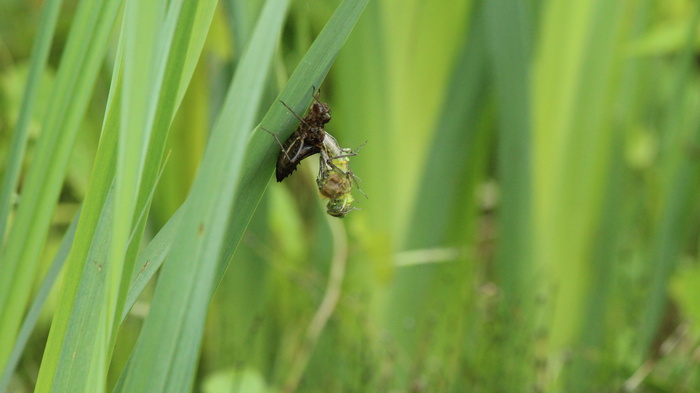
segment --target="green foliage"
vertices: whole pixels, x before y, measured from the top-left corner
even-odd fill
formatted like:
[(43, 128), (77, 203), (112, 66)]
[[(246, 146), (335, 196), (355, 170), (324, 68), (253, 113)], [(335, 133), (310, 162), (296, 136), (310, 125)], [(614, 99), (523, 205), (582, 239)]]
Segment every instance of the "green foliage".
[[(696, 63), (700, 7), (692, 1), (577, 0), (573, 1), (457, 0), (214, 1), (52, 0), (37, 3), (14, 0), (0, 3), (0, 368), (0, 392), (481, 392), (700, 391), (696, 360), (700, 334), (698, 237), (700, 156), (700, 74)], [(349, 163), (360, 181), (353, 188), (356, 209), (342, 219), (330, 217), (317, 190), (315, 155), (282, 183), (270, 183), (279, 147), (262, 126), (286, 140), (299, 121), (280, 101), (302, 116), (318, 87), (334, 118), (325, 127), (345, 149), (367, 144)]]

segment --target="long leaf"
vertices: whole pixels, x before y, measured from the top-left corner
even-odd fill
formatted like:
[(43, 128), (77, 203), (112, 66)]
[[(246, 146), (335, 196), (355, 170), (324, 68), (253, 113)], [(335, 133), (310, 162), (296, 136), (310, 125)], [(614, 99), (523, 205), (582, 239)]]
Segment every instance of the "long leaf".
[(34, 329), (51, 290), (56, 282), (67, 259), (75, 234), (79, 216), (78, 213), (71, 223), (64, 236), (60, 246), (43, 281), (41, 286), (35, 297), (31, 307), (28, 310), (23, 322), (13, 349), (9, 359), (0, 377), (0, 392), (5, 392), (9, 385), (18, 363), (32, 332)]
[[(485, 1), (485, 15), (492, 62), (494, 66), (495, 93), (498, 104), (498, 134), (497, 169), (502, 198), (499, 207), (499, 246), (496, 265), (497, 279), (504, 298), (500, 324), (506, 326), (513, 323), (521, 327), (516, 330), (508, 330), (505, 338), (499, 341), (499, 347), (503, 352), (499, 372), (512, 377), (498, 383), (508, 391), (521, 391), (527, 389), (532, 351), (522, 349), (531, 339), (534, 318), (529, 318), (528, 312), (514, 313), (518, 309), (531, 311), (534, 300), (534, 274), (531, 242), (532, 224), (532, 137), (529, 90), (530, 86), (530, 64), (532, 45), (532, 22), (529, 3), (506, 0)], [(516, 315), (521, 316), (517, 321), (510, 320)]]
[(93, 86), (106, 49), (119, 6), (119, 1), (115, 0), (82, 1), (77, 12), (60, 67), (32, 164), (27, 175), (16, 217), (8, 238), (0, 254), (0, 318), (0, 359), (5, 359), (11, 349), (26, 306), (39, 259), (59, 194), (77, 131), (90, 98)]
[[(85, 219), (81, 221), (78, 230), (83, 241), (74, 245), (67, 276), (79, 284), (64, 286), (58, 313), (55, 318), (38, 385), (43, 387), (52, 382), (54, 389), (74, 392), (81, 388), (88, 391), (103, 390), (111, 351), (116, 339), (116, 328), (121, 322), (121, 305), (126, 297), (135, 256), (124, 255), (123, 247), (119, 257), (108, 263), (110, 250), (115, 251), (113, 231), (111, 219), (103, 217), (114, 212), (113, 199), (107, 199), (107, 193), (112, 187), (115, 169), (122, 104), (128, 102), (123, 91), (121, 60), (127, 54), (123, 51), (125, 40), (122, 40), (118, 54), (103, 133), (85, 204)], [(137, 250), (145, 224), (145, 220), (161, 162), (168, 130), (191, 75), (205, 36), (201, 30), (207, 30), (214, 8), (214, 1), (204, 2), (188, 2), (185, 7), (176, 7), (172, 2), (164, 22), (157, 23), (158, 17), (152, 15), (153, 23), (160, 24), (161, 28), (150, 33), (159, 37), (157, 47), (143, 48), (149, 55), (140, 55), (150, 61), (142, 67), (153, 67), (155, 76), (146, 83), (131, 83), (142, 88), (129, 90), (129, 96), (142, 95), (140, 102), (147, 98), (148, 113), (139, 115), (146, 124), (136, 128), (153, 130), (151, 136), (141, 136), (145, 141), (125, 143), (144, 156), (138, 176), (133, 173), (126, 176), (133, 181), (136, 176), (143, 180), (139, 187), (135, 207), (139, 213), (134, 215), (134, 224), (130, 223), (132, 214), (121, 214), (117, 216), (128, 229), (129, 250)], [(110, 291), (105, 291), (104, 272), (110, 272)], [(97, 259), (99, 269), (84, 269), (83, 266), (94, 266)], [(83, 331), (83, 336), (70, 335), (70, 331)], [(123, 258), (124, 268), (111, 270), (113, 266), (119, 267)], [(131, 210), (127, 205), (122, 211)], [(128, 277), (123, 284), (122, 277)]]
[[(213, 290), (215, 269), (240, 171), (248, 132), (253, 128), (254, 116), (261, 97), (265, 79), (274, 48), (288, 5), (287, 0), (268, 1), (230, 88), (220, 116), (216, 123), (199, 173), (196, 179), (171, 251), (169, 263), (162, 270), (150, 313), (118, 387), (117, 391), (179, 392), (189, 390), (193, 380), (206, 310)], [(148, 370), (144, 364), (157, 366)]]
[(39, 84), (40, 78), (45, 68), (61, 5), (63, 0), (52, 0), (46, 2), (43, 7), (37, 37), (32, 51), (29, 75), (15, 132), (13, 133), (8, 162), (0, 189), (0, 245), (3, 244), (10, 208), (27, 142), (28, 136), (29, 122), (35, 108), (36, 98), (39, 91)]

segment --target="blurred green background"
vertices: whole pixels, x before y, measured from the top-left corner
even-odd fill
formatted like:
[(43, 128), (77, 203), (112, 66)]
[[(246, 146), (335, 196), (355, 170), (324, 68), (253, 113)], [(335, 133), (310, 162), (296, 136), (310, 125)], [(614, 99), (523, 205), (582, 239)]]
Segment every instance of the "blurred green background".
[[(367, 144), (350, 162), (368, 199), (355, 190), (357, 209), (341, 220), (327, 216), (316, 186), (317, 158), (306, 159), (295, 174), (280, 184), (271, 180), (250, 221), (242, 237), (209, 306), (192, 392), (700, 392), (700, 269), (698, 264), (700, 216), (700, 68), (698, 58), (700, 5), (691, 0), (444, 0), (370, 0), (321, 86), (321, 100), (331, 105), (333, 118), (326, 128), (346, 148)], [(210, 23), (197, 28), (207, 38), (187, 89), (169, 130), (164, 169), (154, 193), (141, 244), (142, 251), (162, 229), (188, 196), (228, 87), (264, 2), (221, 0)], [(113, 77), (119, 32), (128, 14), (119, 14), (73, 144), (58, 198), (46, 203), (50, 231), (35, 248), (39, 256), (28, 289), (30, 301), (36, 294), (71, 222), (88, 191)], [(31, 51), (39, 28), (43, 1), (3, 0), (0, 7), (0, 170), (5, 175), (29, 72)], [(295, 0), (290, 4), (254, 124), (278, 104), (276, 97), (341, 1)], [(25, 176), (34, 160), (57, 73), (80, 0), (66, 0), (61, 8), (46, 68), (40, 76), (14, 203), (21, 202)], [(10, 392), (33, 392), (61, 286), (73, 285), (59, 277), (8, 382)], [(155, 284), (150, 283), (123, 322), (108, 353), (106, 389), (111, 390), (123, 370), (147, 315)], [(12, 209), (3, 241), (5, 250), (15, 221)], [(275, 161), (267, 160), (265, 175), (272, 179)], [(11, 344), (0, 357), (0, 366), (6, 364)], [(279, 147), (265, 134), (270, 151)], [(32, 302), (19, 307), (22, 316)]]

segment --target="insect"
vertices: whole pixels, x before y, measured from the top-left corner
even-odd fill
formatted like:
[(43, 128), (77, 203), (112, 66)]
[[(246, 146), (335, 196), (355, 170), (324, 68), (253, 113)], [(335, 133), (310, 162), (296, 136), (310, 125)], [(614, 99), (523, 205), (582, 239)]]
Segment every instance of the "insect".
[(319, 100), (320, 93), (320, 89), (313, 95), (314, 101), (309, 108), (308, 112), (304, 118), (299, 117), (285, 102), (280, 101), (291, 113), (298, 118), (300, 122), (296, 129), (284, 143), (283, 145), (275, 134), (263, 128), (263, 130), (271, 134), (275, 139), (282, 149), (278, 157), (276, 167), (276, 180), (280, 182), (292, 173), (303, 159), (319, 152), (323, 149), (323, 143), (327, 134), (324, 128), (325, 124), (331, 120), (331, 111), (328, 105)]
[[(353, 210), (360, 210), (352, 205), (354, 199), (351, 193), (353, 180), (357, 185), (357, 178), (350, 169), (349, 164), (349, 157), (355, 156), (364, 145), (364, 144), (355, 150), (344, 148), (340, 148), (336, 140), (328, 133), (324, 141), (324, 147), (321, 152), (317, 182), (320, 194), (324, 197), (329, 199), (326, 208), (329, 215), (341, 218)], [(364, 194), (358, 184), (358, 190)]]
[(281, 148), (276, 165), (276, 178), (279, 183), (292, 173), (303, 159), (320, 152), (319, 173), (317, 177), (317, 184), (321, 195), (329, 200), (326, 206), (327, 213), (332, 216), (341, 218), (350, 212), (359, 209), (351, 205), (355, 200), (351, 193), (354, 180), (359, 191), (364, 194), (357, 183), (357, 177), (349, 168), (349, 157), (355, 156), (364, 145), (354, 150), (341, 147), (333, 136), (326, 132), (324, 127), (331, 119), (331, 112), (329, 106), (319, 100), (320, 89), (313, 94), (314, 101), (303, 118), (298, 115), (284, 102), (280, 101), (300, 122), (296, 129), (283, 144), (275, 134), (261, 127), (265, 131), (273, 136)]

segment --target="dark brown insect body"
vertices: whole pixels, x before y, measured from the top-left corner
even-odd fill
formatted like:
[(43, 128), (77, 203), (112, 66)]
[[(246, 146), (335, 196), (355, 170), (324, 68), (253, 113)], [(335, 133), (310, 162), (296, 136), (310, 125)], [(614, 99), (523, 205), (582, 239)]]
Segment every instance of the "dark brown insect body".
[(327, 104), (320, 102), (316, 96), (314, 96), (315, 101), (311, 106), (307, 114), (300, 122), (297, 128), (282, 146), (282, 149), (278, 157), (276, 169), (276, 178), (279, 183), (294, 171), (303, 159), (321, 151), (326, 133), (323, 126), (331, 120), (330, 109)]
[(303, 159), (319, 152), (324, 148), (323, 144), (326, 133), (324, 127), (331, 119), (331, 111), (327, 104), (319, 101), (320, 90), (313, 95), (315, 101), (310, 107), (307, 114), (304, 118), (299, 117), (289, 106), (282, 101), (279, 101), (293, 114), (298, 118), (300, 122), (296, 129), (283, 145), (279, 140), (275, 134), (263, 128), (263, 130), (269, 133), (274, 137), (281, 148), (276, 167), (276, 178), (279, 183), (292, 173)]
[(319, 101), (320, 91), (313, 94), (314, 101), (309, 108), (307, 114), (302, 118), (293, 111), (287, 104), (280, 100), (283, 105), (299, 119), (299, 124), (283, 145), (275, 134), (265, 129), (260, 128), (273, 136), (281, 148), (276, 165), (276, 178), (279, 183), (292, 173), (303, 159), (320, 152), (319, 173), (316, 179), (320, 195), (329, 200), (326, 206), (327, 213), (332, 216), (341, 218), (357, 208), (351, 205), (355, 200), (351, 193), (354, 181), (358, 190), (364, 194), (357, 183), (358, 179), (350, 169), (349, 158), (356, 155), (364, 144), (354, 150), (340, 147), (334, 137), (326, 132), (324, 127), (331, 119), (331, 112), (328, 105)]

